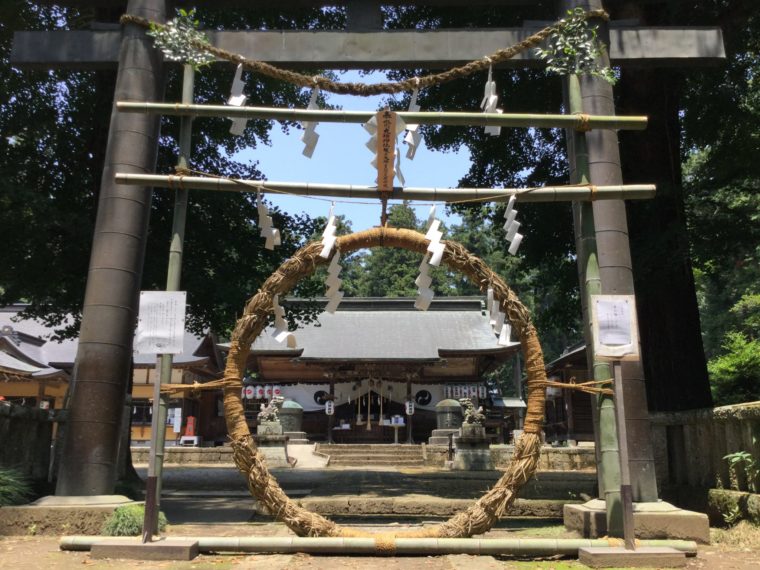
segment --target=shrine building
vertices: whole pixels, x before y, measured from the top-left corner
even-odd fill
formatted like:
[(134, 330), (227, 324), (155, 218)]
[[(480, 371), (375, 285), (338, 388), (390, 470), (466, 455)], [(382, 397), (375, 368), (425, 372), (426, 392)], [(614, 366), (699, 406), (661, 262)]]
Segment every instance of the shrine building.
[[(491, 412), (493, 441), (504, 441), (512, 430), (520, 427), (520, 412), (525, 405), (521, 398), (502, 398), (498, 392), (488, 389), (483, 377), (520, 352), (520, 345), (516, 342), (500, 345), (481, 297), (445, 297), (434, 299), (427, 312), (416, 310), (412, 298), (344, 298), (334, 314), (323, 311), (325, 300), (290, 300), (282, 303), (285, 309), (315, 310), (314, 319), (295, 330), (296, 348), (291, 348), (274, 340), (272, 328), (265, 330), (253, 344), (244, 381), (244, 402), (249, 423), (253, 428), (260, 404), (274, 395), (279, 395), (303, 409), (302, 429), (310, 441), (392, 443), (400, 428), (400, 441), (426, 443), (436, 426), (436, 405), (443, 401), (468, 397)], [(333, 415), (327, 416), (326, 404), (332, 400)]]

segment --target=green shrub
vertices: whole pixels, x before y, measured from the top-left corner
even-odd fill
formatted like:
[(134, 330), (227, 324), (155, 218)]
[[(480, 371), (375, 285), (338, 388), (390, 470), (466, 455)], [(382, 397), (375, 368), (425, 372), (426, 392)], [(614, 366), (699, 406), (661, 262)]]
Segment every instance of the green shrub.
[(22, 504), (27, 502), (32, 493), (31, 485), (26, 477), (18, 471), (14, 469), (10, 469), (0, 468), (0, 507), (5, 506)]
[(716, 405), (726, 405), (752, 401), (760, 399), (760, 341), (749, 338), (741, 332), (728, 332), (725, 337), (723, 345), (723, 354), (709, 361), (708, 366), (712, 388), (713, 397)]
[[(105, 523), (102, 530), (102, 535), (113, 536), (139, 536), (142, 532), (145, 513), (144, 505), (132, 504), (118, 507)], [(167, 520), (163, 512), (159, 512), (158, 523), (159, 531), (164, 531), (167, 525)]]

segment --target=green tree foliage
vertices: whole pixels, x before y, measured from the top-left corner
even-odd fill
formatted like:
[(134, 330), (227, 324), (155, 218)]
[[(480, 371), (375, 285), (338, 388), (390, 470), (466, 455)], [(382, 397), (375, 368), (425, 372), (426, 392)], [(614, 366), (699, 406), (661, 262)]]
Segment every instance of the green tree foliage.
[[(542, 342), (549, 358), (556, 356), (580, 335), (580, 307), (570, 204), (525, 204), (519, 206), (520, 232), (526, 234), (517, 260), (509, 258), (502, 228), (504, 205), (460, 204), (451, 209), (463, 216), (462, 228), (452, 228), (449, 236), (463, 242), (471, 251), (485, 260), (504, 277), (533, 311)], [(568, 173), (564, 147), (564, 133), (558, 129), (502, 129), (500, 136), (485, 135), (482, 127), (422, 126), (426, 146), (439, 151), (468, 149), (472, 162), (470, 169), (459, 182), (460, 187), (528, 187), (567, 182)], [(394, 28), (479, 28), (520, 26), (525, 19), (546, 19), (546, 8), (538, 6), (520, 6), (508, 10), (487, 8), (469, 11), (441, 8), (391, 8), (387, 10), (388, 26)], [(536, 70), (493, 70), (499, 96), (499, 104), (506, 112), (555, 113), (562, 107), (561, 81)], [(484, 73), (421, 91), (418, 101), (425, 111), (478, 110), (486, 78)], [(423, 69), (410, 72), (390, 72), (393, 78), (424, 74)], [(474, 293), (471, 288), (462, 285), (459, 292)], [(400, 109), (405, 102), (395, 102)]]
[(735, 2), (710, 2), (700, 5), (691, 16), (696, 23), (719, 23), (723, 30), (727, 56), (726, 65), (692, 74), (687, 78), (683, 96), (684, 180), (692, 256), (698, 292), (704, 343), (715, 404), (726, 404), (760, 399), (760, 341), (758, 299), (760, 276), (760, 160), (760, 85), (758, 78), (760, 71), (760, 12), (755, 2), (740, 0)]
[(730, 332), (726, 334), (722, 347), (725, 353), (710, 360), (708, 364), (708, 370), (710, 374), (713, 397), (716, 405), (725, 405), (760, 400), (760, 340), (749, 338), (741, 332)]
[[(42, 317), (51, 325), (60, 327), (71, 314), (75, 322), (61, 334), (76, 335), (83, 296), (115, 82), (114, 71), (34, 71), (14, 69), (8, 62), (14, 30), (87, 29), (92, 22), (118, 18), (120, 14), (34, 6), (22, 0), (0, 3), (0, 199), (0, 240), (3, 244), (3, 259), (0, 265), (0, 305), (22, 300), (30, 303), (29, 315)], [(255, 292), (261, 282), (316, 229), (310, 219), (272, 209), (274, 224), (283, 232), (283, 246), (272, 252), (265, 250), (258, 232), (255, 198), (247, 194), (191, 192), (182, 283), (189, 293), (189, 326), (197, 331), (208, 326), (222, 332), (232, 325), (247, 296)], [(237, 163), (233, 157), (241, 150), (269, 143), (270, 121), (250, 121), (244, 137), (229, 136), (229, 121), (222, 119), (200, 119), (194, 122), (191, 168), (209, 173), (255, 178), (265, 176), (256, 163)], [(201, 27), (214, 28), (332, 28), (343, 23), (343, 14), (329, 10), (289, 10), (257, 8), (253, 10), (207, 10), (201, 17)], [(153, 198), (151, 224), (142, 289), (164, 289), (174, 199), (171, 192), (157, 189)], [(250, 102), (265, 106), (305, 106), (308, 95), (295, 87), (248, 74), (246, 88)], [(233, 71), (229, 65), (214, 65), (196, 75), (196, 102), (221, 103), (228, 97)], [(176, 163), (178, 119), (168, 117), (163, 121), (157, 172), (168, 174)], [(168, 67), (167, 100), (179, 100), (181, 79), (178, 67)]]
[[(419, 268), (423, 255), (407, 250), (392, 248), (374, 248), (370, 250), (358, 252), (343, 263), (344, 269), (341, 275), (344, 290), (348, 296), (389, 297), (413, 297), (417, 295), (415, 280), (419, 274)], [(388, 223), (390, 227), (411, 229), (422, 232), (426, 231), (423, 223), (418, 220), (413, 209), (408, 204), (394, 204), (388, 209)], [(449, 273), (442, 267), (430, 270), (433, 281), (432, 288), (438, 294), (458, 294), (448, 278)]]
[(714, 400), (717, 405), (725, 405), (760, 400), (760, 294), (745, 294), (731, 309), (730, 313), (737, 323), (736, 327), (725, 335), (721, 346), (722, 352), (710, 360), (708, 364)]

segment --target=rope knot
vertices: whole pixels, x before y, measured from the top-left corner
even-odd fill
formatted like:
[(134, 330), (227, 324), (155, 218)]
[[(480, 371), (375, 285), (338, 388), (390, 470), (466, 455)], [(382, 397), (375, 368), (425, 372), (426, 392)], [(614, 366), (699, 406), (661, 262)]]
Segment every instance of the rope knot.
[(585, 133), (591, 131), (592, 129), (590, 125), (590, 115), (583, 113), (575, 113), (577, 120), (576, 124), (574, 128), (577, 132)]

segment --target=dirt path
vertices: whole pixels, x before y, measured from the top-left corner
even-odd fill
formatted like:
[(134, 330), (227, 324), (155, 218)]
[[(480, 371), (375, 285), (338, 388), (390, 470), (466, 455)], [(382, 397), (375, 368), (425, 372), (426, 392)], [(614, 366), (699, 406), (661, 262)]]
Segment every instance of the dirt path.
[[(36, 570), (40, 569), (71, 570), (87, 567), (99, 568), (143, 568), (218, 570), (296, 570), (325, 568), (331, 570), (416, 570), (429, 568), (439, 570), (580, 570), (586, 567), (568, 559), (534, 560), (516, 560), (502, 557), (456, 555), (429, 557), (382, 558), (348, 556), (272, 555), (209, 554), (200, 556), (191, 562), (165, 562), (114, 560), (92, 560), (88, 552), (65, 552), (58, 549), (58, 537), (25, 536), (21, 537), (0, 537), (0, 568), (16, 570)], [(760, 569), (760, 528), (743, 523), (729, 531), (713, 531), (714, 545), (700, 546), (697, 557), (689, 559), (688, 568), (692, 570), (740, 570)], [(281, 524), (250, 524), (181, 525), (170, 527), (168, 534), (172, 536), (286, 536), (291, 533)], [(527, 523), (523, 528), (512, 527), (509, 531), (491, 531), (489, 537), (508, 532), (514, 536), (559, 536), (562, 532), (562, 526), (536, 526)]]

